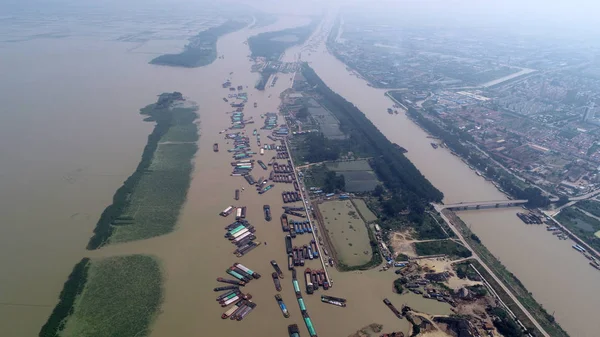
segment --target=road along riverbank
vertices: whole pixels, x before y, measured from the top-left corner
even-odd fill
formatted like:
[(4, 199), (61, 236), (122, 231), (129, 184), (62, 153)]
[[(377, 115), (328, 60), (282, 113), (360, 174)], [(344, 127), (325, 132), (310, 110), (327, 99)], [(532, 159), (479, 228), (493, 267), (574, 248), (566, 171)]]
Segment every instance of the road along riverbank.
[[(516, 215), (517, 209), (490, 210), (460, 212), (459, 214), (482, 240), (494, 255), (498, 257), (507, 268), (512, 271), (548, 312), (554, 312), (557, 321), (572, 335), (593, 335), (596, 331), (591, 313), (595, 303), (600, 301), (596, 286), (600, 280), (600, 274), (588, 265), (566, 241), (558, 241), (541, 227), (524, 225)], [(403, 115), (390, 115), (385, 111), (393, 103), (384, 96), (385, 91), (368, 86), (366, 82), (348, 72), (345, 65), (328, 52), (324, 45), (325, 33), (319, 33), (302, 48), (296, 48), (296, 55), (286, 55), (293, 59), (306, 60), (329, 87), (356, 105), (391, 141), (400, 145), (408, 150), (407, 156), (432, 183), (444, 193), (446, 204), (472, 201), (503, 200), (507, 197), (490, 183), (478, 176), (459, 159), (448, 151), (432, 148), (427, 134)], [(572, 288), (572, 281), (575, 277), (582, 287)], [(515, 239), (520, 242), (518, 251), (511, 248)], [(556, 287), (571, 289), (567, 292), (556, 292)], [(562, 268), (555, 268), (558, 262)], [(541, 265), (545, 268), (531, 267)]]

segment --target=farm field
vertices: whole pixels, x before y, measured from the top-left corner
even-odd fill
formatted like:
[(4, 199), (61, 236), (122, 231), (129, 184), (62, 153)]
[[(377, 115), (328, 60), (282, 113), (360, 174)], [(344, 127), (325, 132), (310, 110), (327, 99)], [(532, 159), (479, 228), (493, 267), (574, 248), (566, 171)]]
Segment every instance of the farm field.
[(342, 174), (345, 178), (345, 190), (348, 192), (368, 192), (374, 190), (379, 183), (376, 175), (373, 171), (367, 160), (357, 160), (353, 161), (345, 161), (326, 164), (328, 169), (336, 172), (336, 174)]
[(366, 225), (360, 217), (352, 202), (348, 200), (337, 200), (333, 201), (329, 201), (319, 204), (319, 209), (325, 223), (326, 232), (335, 248), (336, 254), (339, 260), (348, 266), (356, 266), (365, 264), (371, 260), (372, 252)]
[(377, 220), (377, 216), (369, 209), (364, 200), (360, 199), (351, 199), (354, 204), (354, 205), (362, 217), (366, 222), (376, 221)]

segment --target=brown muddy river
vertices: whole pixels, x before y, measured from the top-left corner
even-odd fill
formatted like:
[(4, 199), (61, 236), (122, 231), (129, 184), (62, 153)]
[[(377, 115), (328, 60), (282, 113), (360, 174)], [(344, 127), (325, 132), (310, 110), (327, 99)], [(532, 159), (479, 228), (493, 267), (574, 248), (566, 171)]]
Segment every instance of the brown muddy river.
[[(571, 248), (572, 241), (560, 241), (548, 233), (543, 226), (527, 226), (516, 217), (517, 208), (509, 209), (460, 212), (460, 216), (467, 222), (488, 247), (523, 283), (548, 312), (554, 314), (558, 321), (571, 336), (595, 337), (599, 334), (600, 326), (595, 318), (595, 309), (600, 303), (598, 288), (600, 284), (600, 273), (588, 265), (588, 260)], [(356, 105), (392, 141), (408, 149), (407, 156), (432, 183), (445, 194), (444, 203), (507, 199), (493, 185), (477, 175), (457, 157), (444, 149), (433, 149), (425, 132), (403, 115), (390, 115), (385, 111), (394, 103), (384, 96), (385, 90), (369, 87), (367, 83), (347, 70), (345, 65), (328, 52), (322, 43), (315, 42), (309, 46), (293, 48), (286, 53), (287, 60), (301, 59), (308, 62), (329, 87)], [(322, 35), (315, 40), (323, 40)]]
[[(252, 88), (259, 77), (251, 72), (246, 37), (262, 32), (307, 24), (308, 18), (284, 17), (274, 25), (254, 30), (246, 29), (223, 37), (218, 43), (218, 54), (226, 56), (205, 67), (190, 70), (147, 65), (154, 53), (130, 52), (138, 43), (112, 42), (101, 38), (34, 40), (2, 46), (0, 93), (4, 120), (0, 125), (0, 182), (2, 225), (0, 229), (0, 325), (7, 336), (35, 336), (55, 305), (61, 287), (74, 264), (84, 256), (105, 256), (114, 254), (147, 253), (161, 258), (165, 274), (165, 302), (153, 329), (152, 336), (236, 335), (253, 336), (284, 335), (287, 324), (297, 323), (303, 336), (306, 332), (291, 285), (291, 274), (284, 269), (283, 296), (292, 317), (284, 320), (274, 298), (269, 261), (275, 258), (281, 266), (286, 266), (283, 236), (279, 223), (281, 192), (292, 187), (281, 183), (261, 197), (248, 188), (237, 203), (248, 207), (248, 220), (256, 227), (258, 240), (268, 242), (239, 260), (232, 255), (232, 245), (223, 238), (223, 227), (230, 222), (217, 214), (233, 201), (233, 189), (248, 186), (241, 177), (229, 177), (231, 156), (225, 151), (214, 153), (211, 145), (217, 141), (223, 150), (228, 147), (219, 131), (229, 126), (228, 105), (221, 99), (229, 93), (220, 84), (229, 77), (234, 85), (248, 86), (249, 102), (258, 102), (258, 108), (246, 107), (245, 116), (253, 116), (257, 123), (246, 128), (247, 132), (262, 125), (260, 114), (277, 111), (279, 93), (290, 85), (292, 74), (280, 74), (276, 86), (260, 93)], [(200, 139), (190, 191), (176, 231), (168, 235), (144, 241), (112, 246), (91, 253), (83, 250), (98, 217), (124, 179), (135, 169), (152, 124), (142, 122), (137, 109), (155, 101), (157, 93), (177, 90), (199, 104)], [(466, 219), (481, 238), (522, 281), (574, 336), (591, 336), (598, 326), (589, 317), (600, 300), (594, 288), (600, 280), (567, 246), (555, 240), (545, 240), (543, 231), (533, 231), (502, 211), (484, 211)], [(384, 111), (392, 104), (383, 94), (347, 72), (344, 65), (322, 49), (302, 53), (328, 85), (358, 106), (393, 141), (407, 148), (409, 158), (445, 195), (448, 202), (501, 199), (502, 195), (448, 152), (431, 148), (424, 132), (401, 115), (391, 116)], [(335, 285), (328, 294), (348, 298), (348, 308), (339, 308), (321, 303), (317, 295), (303, 295), (317, 331), (322, 336), (343, 337), (372, 322), (383, 323), (385, 331), (408, 329), (407, 321), (397, 319), (381, 301), (386, 296), (399, 307), (403, 303), (430, 313), (449, 313), (447, 305), (413, 295), (399, 296), (392, 293), (393, 273), (368, 272), (340, 273), (329, 269)], [(253, 295), (258, 306), (242, 323), (219, 319), (222, 310), (214, 300), (215, 277), (225, 276), (225, 269), (236, 260), (264, 275), (244, 289)], [(273, 221), (263, 221), (262, 205), (271, 204)], [(502, 225), (512, 229), (499, 236), (489, 228)], [(327, 31), (327, 25), (308, 43), (319, 42)], [(529, 243), (514, 250), (515, 235)], [(529, 267), (532, 253), (545, 262)], [(285, 56), (294, 58), (301, 48), (292, 48)], [(553, 251), (555, 255), (539, 254), (540, 247)], [(307, 267), (318, 268), (318, 261), (309, 261)], [(299, 237), (298, 243), (311, 240), (305, 235)], [(174, 42), (165, 41), (161, 48)]]

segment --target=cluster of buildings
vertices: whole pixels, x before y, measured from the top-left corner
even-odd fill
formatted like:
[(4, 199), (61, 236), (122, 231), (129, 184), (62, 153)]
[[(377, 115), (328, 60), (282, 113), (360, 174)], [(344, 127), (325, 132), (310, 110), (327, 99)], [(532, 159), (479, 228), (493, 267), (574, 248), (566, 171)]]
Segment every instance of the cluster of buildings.
[[(555, 102), (552, 106), (560, 108), (540, 113), (528, 109), (527, 114), (502, 106), (502, 102), (506, 102), (507, 97), (504, 93), (513, 89), (502, 87), (484, 92), (477, 90), (463, 91), (441, 90), (434, 91), (423, 105), (433, 113), (426, 115), (445, 124), (455, 126), (471, 135), (478, 147), (500, 159), (505, 166), (522, 177), (538, 185), (569, 195), (583, 194), (597, 188), (600, 178), (598, 174), (600, 167), (600, 146), (597, 126), (588, 121), (593, 118), (588, 110), (582, 110), (562, 102)], [(529, 102), (529, 106), (536, 106), (538, 100), (526, 98), (518, 100), (527, 93), (538, 92), (537, 81), (531, 81), (536, 88), (528, 90), (516, 90), (511, 99), (522, 106)], [(540, 100), (538, 107), (547, 104)]]
[(447, 126), (454, 126), (472, 136), (472, 142), (517, 175), (549, 190), (574, 196), (600, 188), (600, 66), (579, 51), (558, 51), (533, 41), (507, 52), (506, 45), (515, 41), (498, 35), (491, 39), (468, 37), (452, 32), (440, 32), (435, 30), (403, 28), (393, 29), (389, 25), (352, 23), (352, 19), (347, 18), (340, 39), (329, 41), (329, 49), (359, 75), (376, 87), (401, 89), (403, 104), (433, 112), (424, 116)]

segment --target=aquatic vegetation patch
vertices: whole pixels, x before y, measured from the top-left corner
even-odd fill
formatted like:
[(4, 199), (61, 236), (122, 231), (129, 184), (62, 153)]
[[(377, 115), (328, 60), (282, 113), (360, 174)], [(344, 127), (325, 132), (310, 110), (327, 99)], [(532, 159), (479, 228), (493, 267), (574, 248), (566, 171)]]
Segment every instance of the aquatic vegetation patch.
[(71, 314), (77, 297), (82, 293), (86, 283), (90, 261), (88, 258), (84, 258), (77, 264), (76, 264), (64, 285), (59, 297), (59, 303), (56, 305), (47, 321), (41, 329), (38, 337), (50, 337), (59, 336), (61, 331), (64, 330), (67, 319)]
[(211, 64), (217, 57), (217, 42), (218, 38), (224, 35), (241, 29), (248, 24), (244, 22), (234, 21), (228, 21), (219, 26), (210, 28), (202, 32), (191, 38), (189, 44), (185, 46), (182, 52), (175, 54), (165, 54), (157, 57), (150, 61), (151, 64), (191, 68), (205, 66)]
[(87, 249), (97, 249), (108, 243), (123, 242), (145, 239), (171, 232), (174, 228), (189, 187), (193, 165), (191, 161), (197, 150), (198, 131), (195, 123), (197, 107), (186, 105), (180, 92), (160, 94), (157, 103), (149, 105), (139, 111), (142, 115), (147, 115), (146, 121), (156, 122), (155, 128), (149, 136), (139, 164), (135, 171), (116, 192), (113, 198), (113, 203), (104, 210), (94, 230), (94, 234), (87, 245)]
[(173, 230), (176, 224), (181, 208), (185, 201), (191, 178), (192, 166), (191, 160), (197, 149), (196, 144), (160, 144), (147, 173), (143, 175), (130, 197), (129, 204), (124, 210), (124, 214), (134, 219), (133, 223), (128, 225), (115, 227), (108, 241), (110, 243), (124, 242), (144, 239), (165, 234)]
[(60, 336), (67, 337), (82, 337), (147, 336), (150, 331), (150, 326), (156, 315), (162, 299), (161, 273), (159, 265), (155, 258), (145, 255), (130, 255), (91, 260), (87, 273), (87, 280), (82, 292), (78, 294), (77, 298)]

